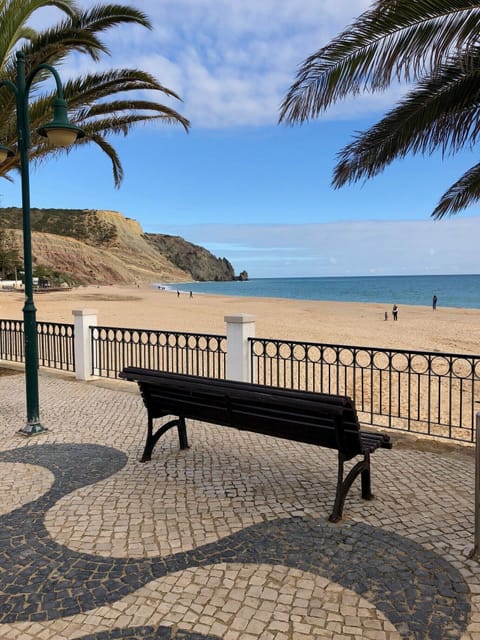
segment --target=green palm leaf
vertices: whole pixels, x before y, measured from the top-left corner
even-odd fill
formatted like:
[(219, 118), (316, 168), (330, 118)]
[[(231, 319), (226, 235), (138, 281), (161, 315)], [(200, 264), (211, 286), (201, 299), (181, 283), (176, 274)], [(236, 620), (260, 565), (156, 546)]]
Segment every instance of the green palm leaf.
[[(78, 9), (76, 2), (69, 0), (4, 0), (0, 5), (0, 63), (3, 68), (9, 56), (16, 45), (24, 36), (27, 22), (38, 9), (48, 6), (52, 6), (56, 7), (72, 17), (74, 16)], [(29, 35), (34, 35), (31, 30)]]
[(72, 17), (73, 22), (78, 29), (83, 30), (91, 30), (95, 32), (101, 32), (123, 23), (135, 23), (149, 29), (153, 28), (151, 22), (147, 15), (141, 11), (125, 5), (112, 4), (106, 5), (97, 5), (89, 10), (82, 13), (76, 12)]
[(168, 96), (180, 100), (179, 96), (174, 92), (160, 84), (156, 78), (150, 74), (141, 70), (131, 69), (117, 69), (99, 73), (94, 73), (69, 81), (64, 84), (64, 93), (72, 108), (76, 107), (77, 96), (81, 96), (81, 99), (85, 102), (114, 94), (123, 91), (130, 91), (151, 90), (158, 91)]
[[(359, 134), (338, 154), (333, 179), (335, 187), (375, 176), (397, 158), (403, 158), (410, 153), (430, 154), (438, 150), (444, 155), (453, 154), (466, 147), (473, 147), (479, 139), (480, 125), (480, 54), (479, 41), (480, 19), (480, 0), (379, 0), (336, 38), (305, 60), (281, 105), (280, 120), (289, 124), (300, 123), (317, 116), (337, 101), (358, 93), (381, 91), (398, 81), (413, 82), (414, 88), (374, 126)], [(436, 218), (456, 212), (480, 198), (479, 169), (477, 165), (463, 175), (442, 197), (432, 215)]]
[(432, 214), (433, 219), (440, 219), (449, 214), (455, 214), (472, 204), (480, 200), (480, 164), (477, 164), (470, 169), (455, 183), (444, 194), (435, 208)]
[(104, 137), (94, 133), (92, 133), (89, 139), (103, 151), (111, 161), (113, 177), (115, 186), (119, 186), (123, 180), (124, 172), (118, 154), (115, 149)]
[[(116, 69), (106, 72), (89, 74), (69, 81), (64, 85), (64, 96), (68, 103), (71, 122), (85, 130), (87, 137), (81, 140), (79, 144), (96, 144), (111, 160), (115, 186), (119, 186), (123, 177), (121, 162), (114, 148), (106, 139), (107, 135), (126, 134), (135, 126), (156, 119), (168, 125), (179, 124), (188, 132), (190, 124), (187, 119), (173, 109), (154, 100), (144, 100), (137, 93), (146, 90), (160, 93), (170, 98), (180, 99), (176, 93), (164, 86), (150, 74), (137, 69)], [(22, 20), (37, 8), (51, 4), (60, 8), (64, 5), (67, 17), (58, 24), (39, 33), (29, 32), (29, 37), (22, 47), (26, 60), (26, 73), (44, 63), (57, 65), (73, 52), (85, 53), (96, 60), (103, 54), (108, 54), (108, 49), (100, 36), (105, 30), (124, 24), (136, 24), (149, 29), (151, 24), (147, 16), (141, 11), (119, 4), (99, 4), (83, 12), (78, 11), (75, 4), (66, 0), (55, 2), (29, 0), (23, 13), (16, 10), (18, 2), (4, 0), (0, 5), (0, 27), (9, 20), (11, 36), (9, 41), (4, 42), (5, 51), (2, 60), (2, 76), (14, 82), (16, 71), (12, 42), (18, 43)], [(66, 151), (52, 148), (36, 133), (36, 129), (51, 119), (52, 104), (55, 94), (40, 95), (41, 85), (48, 72), (36, 74), (31, 84), (29, 111), (31, 130), (31, 159), (38, 162)], [(2, 115), (0, 126), (1, 142), (15, 148), (16, 142), (16, 116), (15, 99), (12, 92), (2, 89), (0, 93), (0, 111)], [(5, 177), (20, 166), (18, 155), (14, 155), (0, 167), (0, 176)], [(136, 93), (134, 100), (124, 97), (130, 92)], [(115, 94), (120, 94), (119, 99), (111, 100)], [(0, 35), (0, 52), (3, 41)]]
[(402, 158), (411, 153), (430, 154), (440, 149), (443, 154), (453, 154), (476, 143), (480, 132), (478, 114), (480, 103), (480, 50), (476, 48), (471, 53), (455, 57), (433, 75), (422, 80), (398, 105), (376, 124), (366, 131), (357, 135), (354, 140), (338, 154), (338, 163), (335, 168), (333, 183), (336, 188), (348, 183), (375, 176), (396, 158)]
[(292, 124), (314, 117), (334, 103), (350, 94), (355, 95), (365, 91), (377, 91), (386, 89), (393, 80), (414, 80), (444, 63), (455, 50), (467, 49), (478, 41), (478, 31), (480, 16), (480, 2), (476, 0), (389, 0), (377, 0), (371, 9), (362, 14), (355, 22), (327, 45), (309, 57), (300, 67), (296, 80), (288, 92), (281, 105), (280, 120)]

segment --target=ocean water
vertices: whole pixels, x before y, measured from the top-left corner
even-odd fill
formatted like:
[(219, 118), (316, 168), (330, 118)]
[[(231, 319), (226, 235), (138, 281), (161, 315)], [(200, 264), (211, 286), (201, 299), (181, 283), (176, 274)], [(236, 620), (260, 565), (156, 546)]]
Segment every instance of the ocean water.
[(259, 278), (246, 281), (221, 282), (187, 283), (165, 285), (161, 284), (156, 285), (187, 293), (191, 291), (195, 294), (204, 293), (233, 296), (269, 297), (311, 300), (340, 301), (374, 303), (420, 305), (431, 306), (434, 293), (438, 297), (437, 307), (480, 308), (480, 275), (437, 275), (341, 277), (275, 278)]

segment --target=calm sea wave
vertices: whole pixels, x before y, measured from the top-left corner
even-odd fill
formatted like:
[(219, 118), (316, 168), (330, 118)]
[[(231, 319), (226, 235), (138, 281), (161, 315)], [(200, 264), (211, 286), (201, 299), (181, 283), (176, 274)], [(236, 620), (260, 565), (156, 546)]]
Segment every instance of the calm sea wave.
[(191, 283), (185, 283), (161, 286), (184, 292), (203, 293), (234, 296), (270, 297), (294, 299), (384, 303), (388, 304), (431, 305), (433, 294), (438, 297), (437, 307), (480, 308), (480, 275), (383, 276), (347, 277), (272, 278), (260, 278), (247, 281)]

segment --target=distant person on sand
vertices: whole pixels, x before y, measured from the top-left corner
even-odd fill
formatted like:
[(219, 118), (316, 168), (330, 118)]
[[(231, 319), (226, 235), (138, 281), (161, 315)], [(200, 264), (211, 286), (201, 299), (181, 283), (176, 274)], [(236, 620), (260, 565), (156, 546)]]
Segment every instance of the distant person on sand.
[(392, 314), (394, 322), (395, 321), (397, 320), (398, 308), (396, 304), (394, 304), (392, 310)]
[(432, 304), (433, 311), (436, 311), (437, 303), (437, 296), (435, 295), (433, 295)]
[(181, 296), (180, 295), (180, 291), (177, 290), (177, 297)]
[(194, 297), (193, 296), (193, 292), (191, 290), (190, 292), (190, 298)]

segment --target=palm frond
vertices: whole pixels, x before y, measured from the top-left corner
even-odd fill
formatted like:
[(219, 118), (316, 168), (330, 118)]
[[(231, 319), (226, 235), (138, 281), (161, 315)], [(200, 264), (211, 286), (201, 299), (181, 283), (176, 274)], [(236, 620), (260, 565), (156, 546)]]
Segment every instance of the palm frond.
[(123, 23), (135, 23), (148, 29), (152, 29), (151, 21), (145, 13), (132, 7), (126, 5), (114, 4), (108, 4), (106, 5), (97, 5), (85, 12), (77, 14), (75, 18), (75, 26), (82, 30), (89, 30), (95, 32), (101, 32)]
[(25, 31), (27, 20), (38, 10), (47, 6), (53, 6), (61, 10), (67, 15), (71, 17), (77, 13), (78, 9), (77, 3), (72, 0), (8, 0), (0, 5), (0, 66), (3, 68), (7, 61), (10, 54), (20, 39), (24, 38), (27, 32)]
[[(72, 52), (84, 53), (96, 60), (103, 53), (108, 53), (108, 48), (99, 35), (117, 25), (132, 24), (151, 29), (150, 19), (142, 12), (120, 4), (98, 4), (83, 12), (78, 11), (75, 3), (68, 0), (0, 0), (0, 56), (4, 45), (4, 57), (0, 59), (2, 77), (16, 82), (16, 67), (13, 51), (17, 47), (20, 34), (24, 34), (22, 48), (26, 58), (26, 70), (27, 74), (44, 62), (56, 66)], [(119, 186), (123, 178), (123, 169), (117, 153), (105, 137), (118, 134), (126, 135), (135, 126), (156, 120), (172, 125), (179, 124), (188, 132), (190, 122), (176, 111), (154, 100), (123, 97), (129, 92), (149, 91), (161, 93), (170, 98), (180, 99), (176, 93), (164, 86), (150, 74), (136, 69), (119, 69), (106, 72), (87, 74), (63, 84), (64, 96), (68, 102), (71, 121), (84, 129), (88, 135), (77, 144), (95, 143), (111, 160), (115, 186)], [(41, 71), (33, 77), (27, 75), (30, 89), (29, 114), (31, 129), (31, 141), (30, 158), (36, 163), (69, 151), (50, 147), (35, 131), (50, 118), (55, 93), (40, 94), (41, 85), (48, 73)], [(52, 27), (37, 34), (30, 32), (31, 37), (25, 38), (27, 34), (20, 7), (26, 13), (47, 4), (69, 7), (68, 17)], [(0, 94), (0, 110), (2, 114), (0, 141), (15, 149), (17, 141), (15, 97), (12, 92), (1, 89)], [(0, 166), (0, 176), (5, 177), (20, 166), (18, 153)], [(111, 99), (115, 94), (125, 94), (116, 99)]]
[(441, 198), (431, 215), (435, 219), (441, 219), (447, 215), (453, 215), (480, 200), (480, 164), (477, 164), (470, 169), (456, 182), (449, 188)]
[(389, 163), (410, 153), (430, 154), (437, 150), (452, 154), (467, 146), (470, 147), (477, 142), (480, 132), (480, 122), (478, 116), (480, 108), (480, 49), (476, 48), (469, 53), (455, 56), (434, 75), (424, 79), (392, 110), (376, 124), (366, 131), (356, 135), (355, 139), (338, 154), (338, 162), (334, 171), (333, 185), (338, 188), (347, 183), (370, 178), (381, 172)]
[[(99, 38), (99, 34), (106, 30), (119, 25), (132, 23), (147, 28), (151, 28), (151, 23), (143, 12), (121, 5), (108, 4), (96, 6), (84, 13), (74, 13), (51, 28), (45, 30), (39, 34), (27, 45), (23, 47), (25, 55), (31, 66), (36, 66), (41, 61), (53, 64), (59, 64), (71, 53), (75, 51), (87, 54), (95, 60), (99, 60), (101, 54), (109, 54), (109, 47)], [(13, 67), (14, 62), (12, 59), (9, 64)]]
[[(112, 166), (112, 171), (115, 187), (119, 189), (124, 177), (124, 172), (120, 158), (114, 147), (102, 136), (98, 134), (92, 133), (88, 140), (95, 144), (107, 155), (111, 162)], [(81, 144), (85, 139), (85, 138), (78, 142)]]
[(38, 32), (33, 29), (33, 28), (28, 27), (24, 27), (20, 29), (19, 30), (17, 35), (18, 39), (19, 40), (23, 40), (22, 39), (31, 41), (35, 40), (38, 36)]
[[(68, 155), (72, 150), (75, 147), (86, 144), (96, 144), (109, 158), (112, 164), (112, 170), (115, 188), (119, 188), (124, 176), (123, 168), (118, 154), (113, 146), (100, 134), (92, 130), (89, 134), (88, 138), (83, 138), (77, 141), (74, 147), (64, 148), (62, 147), (51, 147), (45, 142), (41, 142), (31, 150), (30, 157), (31, 164), (36, 165), (41, 165), (49, 159), (53, 157), (59, 157), (63, 155)], [(18, 169), (18, 165), (13, 165), (10, 170), (14, 169)]]
[(25, 55), (28, 65), (32, 68), (42, 61), (53, 65), (61, 63), (65, 58), (73, 52), (85, 53), (95, 60), (99, 60), (102, 53), (108, 53), (108, 48), (97, 36), (94, 32), (87, 30), (82, 30), (73, 25), (71, 20), (66, 20), (51, 28), (45, 30), (35, 38), (32, 42), (26, 43), (22, 49)]
[(76, 106), (76, 96), (82, 96), (82, 100), (85, 102), (96, 100), (102, 97), (125, 91), (130, 91), (151, 90), (158, 91), (170, 97), (180, 100), (182, 99), (173, 91), (160, 84), (156, 78), (150, 74), (141, 70), (133, 69), (115, 69), (109, 71), (98, 73), (92, 73), (69, 81), (64, 84), (64, 93), (72, 108)]
[[(102, 101), (91, 105), (83, 100), (81, 94), (76, 94), (68, 98), (77, 107), (70, 110), (71, 121), (85, 131), (86, 137), (77, 143), (87, 144), (91, 141), (98, 143), (98, 135), (102, 138), (102, 148), (107, 148), (105, 136), (122, 134), (127, 135), (133, 126), (146, 123), (153, 120), (159, 120), (166, 124), (181, 124), (187, 132), (189, 125), (189, 121), (172, 109), (161, 104), (152, 101), (135, 99), (129, 100)], [(30, 108), (31, 142), (30, 158), (35, 161), (43, 161), (48, 157), (57, 156), (66, 150), (50, 147), (36, 131), (40, 126), (51, 118), (51, 109), (55, 94), (50, 94), (34, 101)], [(16, 138), (16, 125), (13, 119), (8, 128), (3, 126), (4, 143), (15, 148)], [(0, 175), (5, 174), (20, 166), (20, 160), (18, 153), (0, 167)], [(114, 174), (115, 180), (121, 179), (123, 173), (115, 169)], [(109, 95), (108, 91), (104, 94)]]
[[(124, 115), (114, 114), (109, 117), (101, 119), (100, 118), (85, 122), (83, 128), (87, 136), (97, 133), (102, 135), (119, 134), (127, 135), (132, 127), (137, 124), (145, 124), (150, 121), (159, 119), (163, 120), (167, 118), (164, 114), (154, 115), (150, 115), (134, 113)], [(176, 123), (176, 119), (170, 118), (169, 123)]]
[(291, 124), (304, 121), (317, 116), (332, 104), (350, 94), (355, 95), (365, 91), (380, 91), (388, 87), (394, 79), (408, 81), (415, 80), (444, 64), (454, 51), (466, 50), (478, 41), (478, 26), (480, 19), (480, 2), (476, 0), (397, 0), (377, 0), (371, 9), (365, 12), (350, 26), (328, 44), (306, 59), (299, 69), (296, 79), (282, 102), (280, 110), (280, 121)]
[[(119, 69), (96, 74), (90, 74), (65, 83), (64, 88), (64, 95), (68, 103), (71, 119), (79, 126), (83, 127), (84, 119), (112, 111), (129, 109), (139, 111), (144, 109), (161, 113), (165, 121), (174, 124), (181, 124), (187, 132), (190, 125), (188, 120), (176, 111), (156, 101), (151, 100), (133, 99), (113, 101), (107, 99), (118, 93), (138, 92), (142, 90), (158, 91), (170, 97), (177, 97), (175, 93), (163, 86), (151, 75), (140, 70), (130, 69)], [(30, 117), (32, 128), (40, 126), (45, 120), (49, 118), (55, 94), (51, 94), (36, 99), (30, 106)]]
[[(75, 116), (76, 122), (81, 123), (82, 129), (91, 120), (103, 115), (111, 116), (114, 114), (118, 116), (119, 112), (127, 111), (135, 115), (131, 122), (140, 122), (148, 119), (160, 119), (170, 125), (181, 124), (187, 133), (189, 128), (189, 121), (174, 110), (164, 105), (155, 102), (144, 100), (119, 100), (117, 101), (101, 102), (90, 107), (76, 112)], [(157, 115), (144, 116), (141, 112), (153, 112)]]

